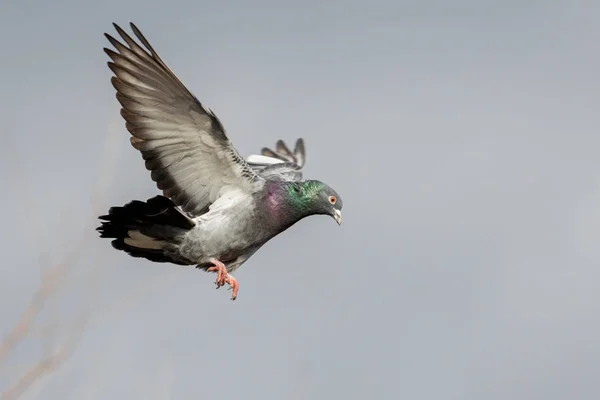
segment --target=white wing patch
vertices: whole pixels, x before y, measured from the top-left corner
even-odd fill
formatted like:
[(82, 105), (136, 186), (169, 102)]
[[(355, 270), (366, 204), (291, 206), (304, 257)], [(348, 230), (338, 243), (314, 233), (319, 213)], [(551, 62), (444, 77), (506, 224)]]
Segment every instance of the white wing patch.
[(251, 155), (246, 158), (247, 163), (251, 164), (260, 165), (271, 165), (280, 163), (284, 163), (284, 161), (279, 159), (262, 155)]

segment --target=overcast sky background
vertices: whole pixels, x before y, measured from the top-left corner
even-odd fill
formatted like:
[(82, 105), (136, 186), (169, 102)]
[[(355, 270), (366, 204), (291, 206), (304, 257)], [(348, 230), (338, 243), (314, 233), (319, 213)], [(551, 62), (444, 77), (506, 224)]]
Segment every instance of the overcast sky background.
[[(39, 284), (40, 271), (78, 249), (58, 296), (50, 298), (31, 333), (0, 366), (1, 393), (46, 349), (72, 339), (74, 317), (89, 317), (71, 359), (25, 394), (27, 399), (378, 399), (543, 400), (600, 398), (600, 79), (600, 3), (589, 1), (309, 1), (299, 2), (265, 1), (7, 1), (0, 6), (0, 122), (1, 242), (0, 333), (4, 336), (15, 323)], [(306, 177), (324, 180), (338, 191), (345, 202), (343, 226), (324, 216), (306, 219), (267, 244), (235, 273), (241, 285), (237, 302), (229, 301), (230, 292), (214, 289), (214, 274), (130, 258), (96, 237), (96, 215), (133, 199), (146, 199), (158, 193), (138, 153), (130, 146), (106, 63), (104, 32), (114, 33), (113, 21), (124, 27), (133, 20), (163, 58), (193, 93), (219, 115), (238, 150), (246, 156), (282, 138), (292, 143), (301, 135), (307, 142)]]

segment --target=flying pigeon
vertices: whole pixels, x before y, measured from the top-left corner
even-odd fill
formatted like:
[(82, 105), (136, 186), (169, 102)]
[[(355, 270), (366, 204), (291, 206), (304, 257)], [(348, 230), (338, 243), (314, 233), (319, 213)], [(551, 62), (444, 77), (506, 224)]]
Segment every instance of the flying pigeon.
[(116, 50), (104, 49), (111, 60), (107, 64), (115, 75), (111, 78), (130, 139), (131, 145), (140, 152), (153, 181), (163, 193), (145, 201), (134, 200), (120, 207), (111, 207), (106, 215), (99, 216), (102, 225), (97, 228), (101, 237), (112, 238), (112, 246), (132, 256), (149, 260), (196, 267), (209, 272), (215, 272), (217, 289), (227, 283), (235, 301), (240, 286), (231, 274), (245, 262), (265, 243), (303, 218), (318, 214), (331, 216), (341, 225), (342, 198), (330, 187), (319, 180), (302, 180), (302, 170), (306, 158), (303, 138), (298, 139), (293, 151), (280, 139), (274, 149), (263, 148), (260, 154), (242, 158), (231, 143), (220, 120), (210, 109), (204, 107), (162, 60), (138, 28), (131, 22), (131, 28), (141, 45), (117, 25), (113, 24), (124, 43), (105, 33), (106, 37)]

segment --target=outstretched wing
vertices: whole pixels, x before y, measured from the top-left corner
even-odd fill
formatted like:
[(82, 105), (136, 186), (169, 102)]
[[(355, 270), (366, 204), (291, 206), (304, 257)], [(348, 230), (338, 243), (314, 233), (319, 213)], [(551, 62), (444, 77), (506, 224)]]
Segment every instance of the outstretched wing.
[(302, 181), (302, 169), (306, 160), (304, 142), (302, 138), (297, 139), (293, 153), (282, 140), (277, 141), (275, 151), (265, 147), (261, 150), (261, 155), (251, 155), (247, 157), (247, 162), (255, 172), (264, 178), (273, 180)]
[(117, 91), (116, 96), (122, 106), (121, 113), (126, 122), (126, 127), (132, 136), (130, 140), (133, 147), (140, 151), (153, 180), (166, 196), (192, 216), (200, 215), (224, 192), (233, 188), (249, 193), (257, 190), (264, 182), (237, 152), (228, 138), (220, 121), (209, 109), (205, 109), (199, 101), (183, 84), (161, 59), (135, 25), (131, 24), (132, 30), (145, 49), (138, 44), (117, 25), (113, 25), (126, 44), (121, 43), (108, 34), (104, 34), (117, 51), (103, 49), (112, 60), (107, 63), (115, 75), (110, 80)]

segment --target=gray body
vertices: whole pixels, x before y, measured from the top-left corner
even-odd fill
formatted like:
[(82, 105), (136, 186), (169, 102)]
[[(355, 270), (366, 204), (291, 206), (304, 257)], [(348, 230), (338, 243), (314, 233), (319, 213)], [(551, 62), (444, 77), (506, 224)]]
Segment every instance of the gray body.
[(261, 196), (232, 196), (219, 198), (207, 213), (194, 219), (196, 226), (184, 234), (180, 243), (173, 250), (173, 256), (178, 256), (193, 264), (201, 265), (210, 264), (209, 258), (215, 257), (226, 264), (228, 272), (234, 271), (265, 243), (273, 236), (273, 232), (267, 224), (263, 214), (259, 211), (257, 201)]

